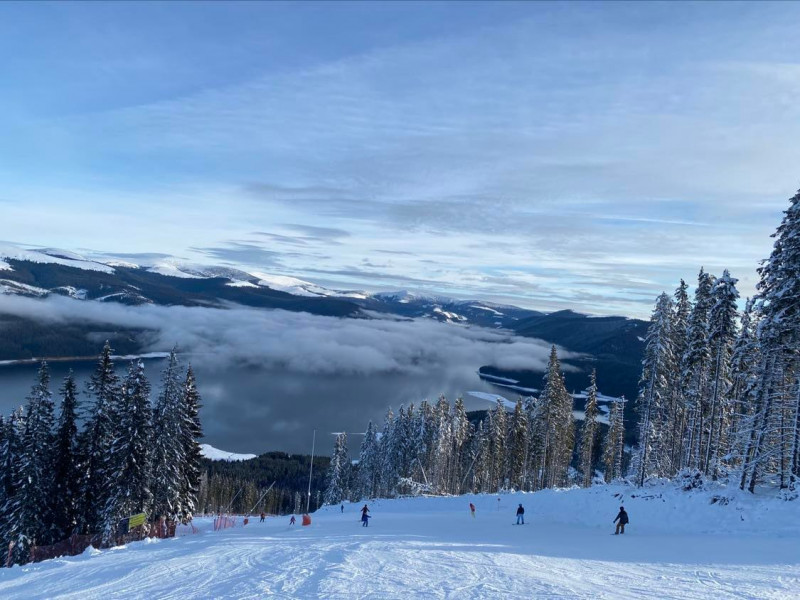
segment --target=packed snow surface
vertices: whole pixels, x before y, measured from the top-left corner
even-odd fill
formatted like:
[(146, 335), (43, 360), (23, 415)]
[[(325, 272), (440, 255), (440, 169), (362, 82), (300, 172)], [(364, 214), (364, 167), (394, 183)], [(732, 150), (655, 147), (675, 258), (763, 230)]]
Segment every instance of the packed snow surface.
[[(0, 570), (0, 597), (9, 599), (92, 598), (328, 598), (332, 599), (467, 598), (542, 598), (655, 599), (800, 598), (800, 504), (733, 494), (725, 506), (710, 492), (682, 493), (669, 486), (642, 491), (623, 486), (601, 486), (590, 489), (516, 494), (370, 501), (371, 519), (368, 529), (358, 523), (360, 504), (345, 504), (345, 512), (334, 506), (314, 513), (311, 527), (289, 526), (289, 517), (271, 517), (263, 524), (254, 519), (245, 527), (239, 517), (234, 528), (214, 533), (210, 519), (195, 519), (201, 533), (173, 539), (134, 543), (122, 548), (98, 551), (89, 549), (84, 555)], [(623, 502), (632, 519), (624, 536), (613, 536), (612, 519)], [(526, 526), (514, 526), (517, 503), (524, 504)], [(476, 504), (476, 517), (470, 517), (468, 502)]]

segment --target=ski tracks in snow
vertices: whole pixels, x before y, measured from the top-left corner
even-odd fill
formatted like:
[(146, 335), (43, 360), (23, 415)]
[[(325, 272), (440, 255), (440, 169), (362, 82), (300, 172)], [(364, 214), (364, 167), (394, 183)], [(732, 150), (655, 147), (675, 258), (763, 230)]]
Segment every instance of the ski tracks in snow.
[(5, 600), (142, 598), (147, 600), (295, 598), (355, 599), (360, 600), (557, 598), (615, 600), (666, 599), (780, 599), (800, 597), (800, 563), (780, 564), (800, 557), (800, 547), (793, 537), (742, 538), (695, 535), (678, 536), (641, 531), (618, 537), (608, 537), (608, 530), (535, 519), (532, 527), (509, 528), (504, 512), (480, 510), (477, 519), (467, 517), (467, 511), (443, 510), (428, 502), (413, 505), (410, 511), (387, 502), (374, 505), (375, 518), (369, 528), (362, 528), (353, 514), (324, 511), (315, 516), (312, 527), (288, 527), (282, 518), (214, 533), (206, 522), (202, 534), (144, 543), (8, 569), (0, 569), (0, 597)]

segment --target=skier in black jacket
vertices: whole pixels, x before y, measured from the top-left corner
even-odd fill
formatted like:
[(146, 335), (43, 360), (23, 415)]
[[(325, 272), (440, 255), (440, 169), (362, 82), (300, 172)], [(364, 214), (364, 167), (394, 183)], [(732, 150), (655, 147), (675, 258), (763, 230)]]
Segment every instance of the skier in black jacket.
[(520, 503), (516, 512), (517, 520), (517, 525), (522, 524), (524, 524), (524, 509), (521, 503)]
[(625, 507), (620, 507), (620, 510), (614, 521), (616, 524), (617, 522), (615, 535), (624, 534), (625, 525), (629, 523), (629, 518), (627, 513), (624, 508)]

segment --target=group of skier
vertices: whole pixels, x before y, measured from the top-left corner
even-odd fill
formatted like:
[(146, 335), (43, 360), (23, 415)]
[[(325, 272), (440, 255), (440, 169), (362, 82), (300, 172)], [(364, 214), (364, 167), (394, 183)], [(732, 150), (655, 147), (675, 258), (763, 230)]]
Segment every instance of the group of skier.
[[(615, 535), (624, 534), (625, 532), (625, 527), (629, 522), (629, 517), (623, 506), (621, 506), (618, 514), (613, 521), (616, 525)], [(516, 511), (516, 525), (525, 525), (524, 516), (525, 510), (522, 504), (520, 502)], [(469, 506), (470, 514), (474, 519), (476, 515), (476, 506), (470, 501)]]
[[(625, 527), (629, 522), (629, 517), (623, 506), (621, 506), (618, 513), (613, 522), (617, 525), (614, 535), (625, 534)], [(370, 511), (366, 503), (361, 509), (361, 519), (362, 527), (368, 527), (371, 516), (369, 513)], [(525, 509), (520, 502), (516, 511), (516, 525), (525, 525), (524, 517)], [(476, 515), (476, 506), (470, 501), (469, 506), (470, 514), (474, 519)], [(343, 503), (341, 506), (341, 513), (345, 512)], [(295, 520), (293, 516), (292, 521)]]

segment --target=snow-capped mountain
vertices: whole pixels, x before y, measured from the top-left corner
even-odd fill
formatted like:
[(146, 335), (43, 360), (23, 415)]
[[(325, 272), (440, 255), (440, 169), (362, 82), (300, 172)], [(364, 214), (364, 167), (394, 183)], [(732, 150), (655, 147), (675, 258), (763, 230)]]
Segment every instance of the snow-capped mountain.
[[(410, 318), (424, 318), (457, 325), (507, 329), (523, 336), (534, 337), (586, 355), (582, 360), (588, 370), (594, 366), (604, 371), (604, 388), (615, 394), (635, 395), (646, 328), (646, 322), (619, 317), (590, 317), (567, 310), (548, 314), (518, 307), (468, 299), (458, 299), (406, 290), (373, 293), (331, 289), (293, 276), (218, 265), (200, 265), (162, 254), (154, 254), (135, 258), (102, 254), (82, 254), (54, 248), (24, 248), (0, 244), (0, 295), (16, 295), (40, 299), (56, 295), (65, 296), (81, 301), (111, 302), (132, 305), (142, 304), (219, 307), (235, 304), (256, 308), (298, 311), (327, 316), (368, 318), (377, 314)], [(0, 340), (0, 359), (16, 359), (45, 355), (49, 351), (37, 346), (45, 331), (19, 321), (5, 325), (9, 340), (19, 338), (12, 344)], [(92, 354), (96, 348), (84, 349), (86, 336), (60, 334), (61, 326), (48, 326), (47, 336), (59, 338), (58, 345), (76, 355)], [(118, 332), (117, 348), (129, 353), (139, 352), (135, 333)], [(486, 372), (490, 375), (508, 376), (520, 380), (520, 387), (538, 387), (540, 380), (528, 381), (524, 373)]]
[(233, 453), (218, 449), (208, 444), (201, 444), (200, 447), (202, 456), (210, 460), (237, 461), (244, 461), (256, 458), (256, 454), (241, 454)]
[[(263, 307), (288, 308), (265, 299), (276, 291), (293, 297), (348, 302), (351, 313), (362, 309), (411, 317), (425, 317), (444, 322), (481, 325), (487, 327), (508, 327), (521, 318), (543, 314), (535, 311), (470, 300), (457, 300), (443, 296), (429, 295), (405, 290), (373, 293), (362, 291), (331, 289), (293, 276), (214, 265), (198, 265), (181, 259), (160, 254), (138, 257), (134, 263), (129, 258), (106, 255), (85, 255), (65, 250), (48, 248), (24, 248), (4, 244), (0, 250), (0, 293), (42, 298), (52, 294), (66, 295), (77, 299), (132, 304), (214, 304), (224, 300)], [(330, 310), (309, 310), (329, 314)], [(334, 313), (343, 312), (341, 305)]]

